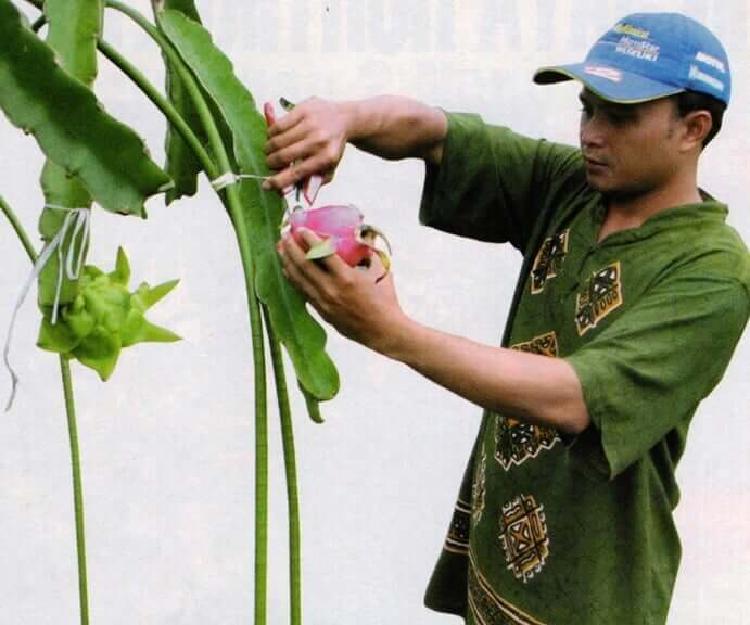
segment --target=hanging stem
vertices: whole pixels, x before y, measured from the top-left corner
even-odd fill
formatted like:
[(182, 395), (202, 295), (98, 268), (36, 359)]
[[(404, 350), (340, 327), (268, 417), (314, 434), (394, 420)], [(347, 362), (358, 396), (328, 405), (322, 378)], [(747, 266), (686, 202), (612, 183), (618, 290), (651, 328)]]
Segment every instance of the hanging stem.
[[(230, 184), (220, 195), (228, 209), (237, 236), (244, 275), (251, 329), (254, 370), (255, 414), (255, 557), (254, 572), (255, 578), (254, 625), (266, 625), (267, 609), (267, 539), (268, 516), (267, 506), (268, 498), (268, 434), (264, 343), (260, 304), (255, 291), (255, 272), (245, 224), (242, 218), (242, 208), (238, 185)], [(192, 76), (188, 72), (183, 79), (205, 128), (211, 149), (218, 162), (218, 172), (232, 172), (231, 164), (214, 119)], [(207, 172), (212, 180), (217, 177), (216, 167), (213, 172)], [(182, 68), (182, 61), (178, 58), (177, 62)]]
[[(71, 372), (68, 361), (63, 356), (59, 356), (70, 447), (73, 482), (74, 506), (79, 595), (80, 625), (89, 625), (88, 591), (84, 511), (83, 494), (80, 465), (80, 456), (78, 440), (74, 397)], [(8, 205), (0, 198), (3, 212), (8, 218), (22, 243), (32, 263), (36, 261), (36, 255), (23, 228)], [(35, 33), (46, 23), (46, 18), (43, 14), (37, 20), (33, 26)], [(38, 1), (31, 1), (37, 8), (43, 11), (43, 4)]]
[(165, 116), (192, 150), (204, 170), (208, 171), (212, 166), (211, 159), (200, 141), (187, 123), (170, 101), (155, 88), (142, 73), (106, 41), (100, 40), (97, 48), (115, 65), (129, 77)]
[[(78, 574), (80, 617), (80, 625), (88, 625), (89, 621), (85, 532), (83, 494), (80, 467), (80, 457), (77, 432), (76, 417), (71, 373), (68, 361), (60, 355), (60, 362), (71, 455), (73, 482)], [(0, 207), (12, 226), (32, 263), (36, 262), (37, 256), (23, 227), (8, 204), (0, 197)]]
[[(237, 185), (232, 184), (219, 194), (227, 207), (237, 235), (245, 280), (251, 328), (254, 368), (256, 460), (255, 501), (255, 625), (266, 625), (267, 567), (268, 444), (265, 365), (262, 322), (259, 303), (254, 286), (254, 268), (247, 235), (242, 217), (242, 207)], [(220, 175), (232, 171), (229, 158), (214, 119), (193, 76), (186, 67), (177, 53), (159, 30), (137, 11), (117, 0), (106, 0), (105, 6), (123, 13), (131, 18), (159, 45), (170, 63), (174, 66), (192, 99), (206, 131), (215, 162), (203, 151), (196, 149), (198, 142), (192, 140), (192, 133), (184, 132), (187, 126), (180, 123), (181, 116), (172, 114), (156, 90), (151, 87), (145, 79), (108, 45), (100, 45), (100, 50), (123, 69), (166, 115), (194, 151), (210, 180), (214, 180)], [(41, 2), (31, 0), (41, 10)]]
[[(255, 471), (255, 587), (254, 620), (255, 625), (266, 625), (267, 604), (267, 538), (268, 516), (267, 508), (268, 496), (268, 438), (266, 384), (263, 329), (259, 303), (255, 289), (255, 272), (242, 213), (242, 209), (238, 185), (232, 183), (224, 191), (224, 196), (237, 237), (244, 274), (251, 328), (254, 371), (255, 409), (255, 450), (256, 454)], [(202, 107), (211, 121), (211, 127), (206, 129), (213, 152), (218, 156), (220, 170), (226, 172), (231, 171), (231, 166), (213, 119), (201, 97)], [(196, 107), (201, 115), (201, 106)]]
[[(223, 173), (229, 171), (229, 160), (214, 119), (192, 74), (186, 67), (179, 55), (163, 34), (141, 13), (129, 6), (117, 0), (105, 0), (105, 7), (121, 12), (133, 20), (159, 47), (178, 73), (192, 100), (200, 117), (207, 134), (211, 148), (214, 152), (213, 159), (202, 149), (202, 145), (192, 132), (182, 135), (194, 152), (209, 179), (213, 180)], [(135, 71), (132, 77), (150, 99), (155, 93), (159, 95), (162, 102), (167, 100), (152, 86), (150, 92), (145, 91), (148, 82), (144, 77), (140, 83), (135, 79), (141, 74), (134, 67)], [(180, 132), (189, 128), (179, 113), (175, 110), (176, 117), (174, 119), (175, 128)], [(129, 73), (131, 65), (120, 56), (120, 60), (125, 61), (121, 68)], [(156, 100), (151, 100), (164, 111), (170, 121), (174, 121), (167, 115), (168, 108), (162, 109)], [(168, 101), (169, 108), (175, 109)], [(113, 51), (109, 45), (108, 52)], [(201, 149), (195, 149), (200, 145)], [(215, 160), (219, 165), (218, 169)]]
[(66, 358), (59, 356), (60, 360), (71, 453), (74, 494), (74, 500), (79, 587), (80, 621), (82, 625), (89, 625), (88, 605), (87, 574), (85, 532), (83, 493), (81, 480), (80, 461), (75, 408), (71, 374), (69, 364)]
[[(178, 56), (169, 43), (159, 30), (142, 13), (123, 2), (116, 0), (105, 0), (104, 6), (121, 12), (131, 18), (137, 24), (167, 53), (175, 57), (179, 60)], [(170, 58), (170, 61), (174, 59)]]
[[(253, 343), (253, 354), (255, 377), (255, 445), (256, 449), (255, 478), (255, 558), (254, 570), (255, 580), (254, 621), (255, 625), (265, 625), (267, 610), (267, 562), (268, 540), (268, 435), (266, 393), (265, 364), (263, 345), (262, 322), (260, 316), (260, 305), (253, 287), (247, 286), (247, 295), (250, 312)], [(248, 257), (248, 261), (244, 261), (246, 285), (252, 285), (253, 280), (253, 271)]]
[(23, 246), (32, 263), (36, 262), (37, 255), (29, 238), (22, 225), (11, 208), (0, 195), (0, 208), (10, 223), (13, 229)]
[[(255, 411), (255, 564), (254, 568), (255, 584), (254, 621), (255, 625), (266, 625), (267, 605), (267, 580), (268, 476), (268, 435), (264, 346), (262, 322), (259, 303), (254, 286), (254, 268), (241, 214), (241, 206), (237, 185), (232, 184), (226, 190), (226, 197), (231, 219), (235, 226), (244, 273), (251, 328), (254, 369)], [(225, 152), (221, 155), (220, 162), (225, 171), (230, 171), (228, 158)]]
[(290, 590), (290, 625), (302, 625), (302, 602), (301, 547), (301, 531), (293, 425), (280, 344), (272, 329), (266, 308), (262, 306), (274, 374), (281, 425), (283, 454), (287, 491), (289, 526)]
[[(243, 217), (238, 185), (230, 184), (220, 195), (228, 210), (236, 232), (244, 274), (251, 329), (254, 369), (255, 409), (255, 441), (256, 451), (255, 474), (255, 586), (254, 625), (266, 625), (267, 564), (268, 439), (265, 364), (262, 321), (259, 302), (254, 287), (254, 268)], [(211, 180), (232, 170), (229, 158), (214, 119), (194, 78), (170, 43), (143, 15), (117, 0), (107, 0), (105, 6), (122, 12), (130, 17), (154, 39), (179, 74), (192, 100), (204, 126), (215, 162), (203, 163), (204, 169)]]

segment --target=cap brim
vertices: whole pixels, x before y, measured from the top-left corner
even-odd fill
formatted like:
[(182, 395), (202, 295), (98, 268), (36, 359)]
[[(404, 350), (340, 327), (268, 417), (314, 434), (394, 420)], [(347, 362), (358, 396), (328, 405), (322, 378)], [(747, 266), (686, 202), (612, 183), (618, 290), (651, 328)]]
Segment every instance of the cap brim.
[(684, 91), (684, 89), (646, 78), (638, 74), (623, 71), (615, 68), (584, 62), (585, 63), (546, 67), (542, 67), (535, 72), (533, 79), (535, 83), (542, 85), (551, 84), (573, 79), (581, 82), (598, 96), (609, 101), (628, 104), (650, 101)]

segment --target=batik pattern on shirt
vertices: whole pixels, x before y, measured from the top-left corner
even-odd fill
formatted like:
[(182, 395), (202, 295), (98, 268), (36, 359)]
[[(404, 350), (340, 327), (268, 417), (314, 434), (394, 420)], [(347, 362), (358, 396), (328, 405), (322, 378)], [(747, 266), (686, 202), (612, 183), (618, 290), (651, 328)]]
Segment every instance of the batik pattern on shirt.
[[(534, 458), (543, 450), (550, 450), (561, 440), (558, 434), (553, 428), (522, 422), (518, 420), (500, 415), (496, 415), (495, 422), (495, 459), (507, 472), (515, 465), (519, 465), (530, 458)], [(539, 355), (554, 357), (558, 355), (557, 337), (555, 332), (551, 331), (535, 337), (528, 341), (515, 344), (510, 348), (516, 350)]]

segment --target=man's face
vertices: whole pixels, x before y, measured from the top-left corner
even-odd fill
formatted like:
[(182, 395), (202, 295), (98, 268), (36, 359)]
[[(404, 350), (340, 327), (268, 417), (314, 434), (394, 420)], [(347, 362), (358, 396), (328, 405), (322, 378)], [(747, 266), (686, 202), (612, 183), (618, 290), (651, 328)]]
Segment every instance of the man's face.
[(636, 197), (663, 187), (673, 178), (683, 162), (678, 149), (678, 119), (673, 101), (665, 98), (638, 104), (616, 104), (602, 99), (585, 88), (580, 95), (582, 106), (580, 129), (580, 141), (585, 163), (587, 180), (591, 187), (605, 194), (615, 197)]

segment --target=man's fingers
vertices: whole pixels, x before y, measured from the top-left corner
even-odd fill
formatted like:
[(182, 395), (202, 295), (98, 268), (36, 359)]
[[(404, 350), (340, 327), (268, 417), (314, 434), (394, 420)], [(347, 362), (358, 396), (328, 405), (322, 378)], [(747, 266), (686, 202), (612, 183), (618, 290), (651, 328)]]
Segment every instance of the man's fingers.
[[(282, 260), (287, 261), (290, 265), (294, 266), (299, 275), (304, 277), (306, 281), (308, 281), (315, 285), (319, 284), (320, 275), (324, 271), (315, 263), (306, 258), (306, 250), (297, 244), (291, 235), (287, 235), (282, 238), (281, 244)], [(309, 239), (313, 245), (321, 240), (313, 236), (314, 238)]]
[[(336, 134), (330, 134), (330, 123), (326, 123), (325, 106), (314, 97), (296, 106), (291, 112), (272, 123), (273, 113), (270, 106), (266, 107), (266, 116), (269, 121), (268, 138), (264, 147), (267, 165), (275, 173), (264, 184), (265, 189), (275, 189), (280, 191), (302, 180), (317, 176), (322, 184), (329, 182), (333, 177), (333, 171), (337, 166), (342, 154), (341, 138)], [(305, 191), (308, 202), (314, 201), (319, 186), (307, 185)]]
[[(326, 272), (330, 276), (339, 277), (350, 269), (341, 257), (336, 254), (332, 254), (316, 259), (316, 263), (307, 263), (313, 266), (318, 271), (311, 276), (312, 280), (318, 278), (321, 274), (320, 266), (322, 265), (327, 271), (321, 273), (326, 276)], [(312, 232), (303, 228), (300, 232), (303, 240), (309, 249), (322, 241)]]
[(302, 176), (295, 171), (295, 166), (293, 165), (277, 174), (266, 179), (263, 183), (263, 188), (267, 190), (274, 189), (284, 192), (292, 187)]
[(310, 261), (306, 256), (306, 250), (322, 241), (313, 232), (303, 229), (301, 232), (306, 249), (297, 244), (291, 236), (284, 237), (281, 242), (282, 262), (285, 261), (294, 266), (301, 280), (311, 285), (318, 297), (329, 292), (331, 280), (336, 280), (340, 284), (350, 279), (352, 270), (338, 255), (334, 254)]
[(275, 110), (273, 104), (269, 102), (265, 102), (263, 107), (265, 119), (266, 119), (267, 126), (271, 126), (275, 124), (277, 118)]
[[(301, 248), (289, 235), (281, 242), (288, 245), (289, 254), (294, 262), (300, 265), (300, 269), (308, 278), (312, 282), (319, 286), (321, 279), (331, 278), (342, 280), (349, 280), (353, 270), (341, 257), (334, 253), (317, 259), (312, 263), (306, 256), (306, 251), (323, 241), (313, 232), (303, 228), (298, 231), (307, 249)], [(385, 269), (377, 254), (373, 254), (367, 272), (379, 277), (385, 273)]]
[(263, 185), (265, 189), (274, 189), (281, 190), (292, 185), (298, 181), (316, 175), (320, 175), (324, 171), (330, 171), (328, 163), (329, 161), (325, 154), (319, 154), (304, 159), (300, 161), (294, 160), (291, 165), (281, 171), (268, 179)]
[(292, 111), (276, 119), (274, 124), (270, 125), (268, 129), (268, 137), (274, 137), (279, 134), (286, 132), (301, 122), (304, 117), (304, 111), (298, 107), (295, 107)]
[(275, 189), (285, 192), (286, 189), (291, 188), (297, 181), (306, 177), (304, 172), (306, 169), (304, 166), (304, 161), (297, 161), (293, 160), (278, 173), (268, 178), (263, 184), (263, 189)]
[(274, 151), (266, 155), (266, 162), (270, 169), (277, 170), (284, 169), (292, 163), (298, 163), (316, 152), (313, 140), (304, 135), (304, 130), (296, 141)]
[(294, 251), (289, 251), (286, 246), (286, 240), (281, 240), (279, 247), (280, 257), (283, 271), (287, 279), (310, 301), (315, 302), (320, 298), (314, 284), (308, 278), (304, 270), (305, 264), (304, 253), (302, 253), (302, 263), (300, 263), (299, 258)]
[[(264, 147), (268, 159), (274, 159), (279, 156), (279, 152), (294, 146), (304, 141), (308, 130), (303, 123), (299, 123), (282, 135), (278, 135), (268, 139)], [(279, 163), (276, 168), (290, 162), (287, 160)], [(270, 160), (268, 165), (273, 166)]]

